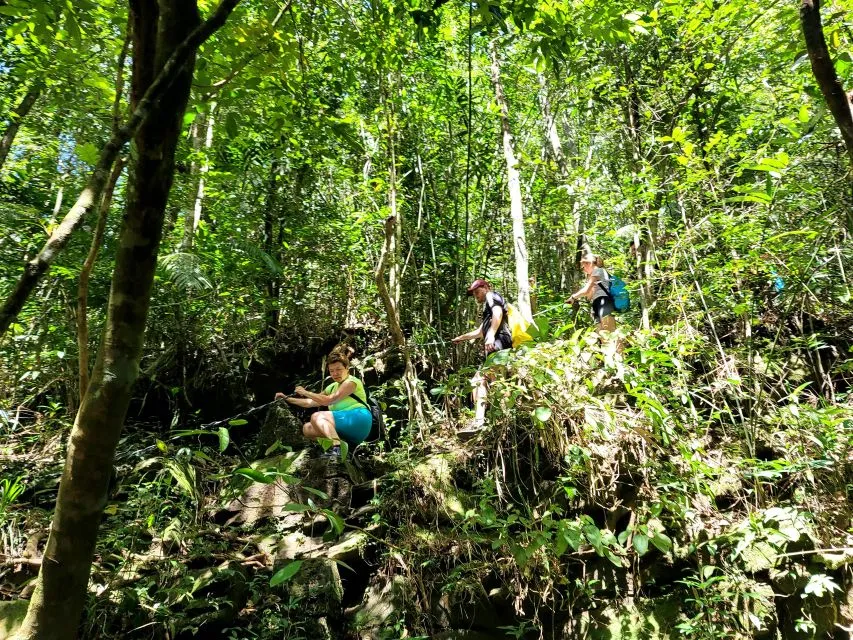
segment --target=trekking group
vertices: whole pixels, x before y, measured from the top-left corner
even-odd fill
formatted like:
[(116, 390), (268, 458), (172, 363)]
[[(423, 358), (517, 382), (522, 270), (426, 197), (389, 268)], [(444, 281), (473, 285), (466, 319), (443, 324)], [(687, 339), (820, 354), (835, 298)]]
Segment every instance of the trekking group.
[[(333, 446), (323, 455), (334, 458), (341, 455), (340, 441), (353, 448), (382, 428), (382, 416), (377, 403), (371, 399), (362, 381), (349, 373), (350, 358), (355, 350), (345, 345), (337, 345), (325, 360), (332, 382), (320, 393), (311, 392), (301, 386), (296, 386), (293, 397), (278, 392), (275, 397), (302, 408), (328, 407), (328, 410), (314, 412), (303, 426), (303, 435), (310, 440), (327, 439)], [(451, 342), (456, 343), (482, 338), (484, 356), (510, 348), (519, 342), (519, 335), (531, 339), (524, 329), (525, 324), (514, 320), (518, 312), (484, 279), (475, 279), (467, 289), (467, 295), (474, 297), (478, 304), (482, 304), (481, 321), (476, 328), (453, 338)], [(590, 303), (592, 317), (598, 333), (616, 331), (615, 311), (627, 310), (629, 302), (624, 282), (608, 273), (601, 257), (587, 252), (580, 260), (581, 267), (587, 278), (583, 286), (566, 300), (572, 304), (585, 297)], [(484, 372), (481, 368), (471, 380), (474, 417), (470, 425), (459, 431), (460, 435), (479, 431), (484, 427), (488, 386), (495, 374), (491, 368)]]

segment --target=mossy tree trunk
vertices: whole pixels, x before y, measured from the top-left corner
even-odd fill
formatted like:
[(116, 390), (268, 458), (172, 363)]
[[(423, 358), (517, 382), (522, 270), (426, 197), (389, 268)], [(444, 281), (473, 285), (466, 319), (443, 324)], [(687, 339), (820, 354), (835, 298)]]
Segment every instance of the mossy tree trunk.
[[(89, 573), (110, 476), (113, 458), (139, 365), (166, 204), (174, 173), (174, 158), (191, 85), (196, 49), (222, 23), (239, 0), (225, 0), (211, 19), (200, 28), (196, 0), (131, 0), (133, 41), (132, 110), (137, 107), (173, 54), (195, 39), (195, 43), (163, 95), (153, 117), (142, 122), (133, 137), (126, 208), (119, 239), (105, 329), (91, 379), (69, 439), (66, 462), (42, 567), (26, 618), (17, 638), (45, 640), (74, 638), (85, 603)], [(210, 27), (206, 37), (198, 37), (206, 27)]]

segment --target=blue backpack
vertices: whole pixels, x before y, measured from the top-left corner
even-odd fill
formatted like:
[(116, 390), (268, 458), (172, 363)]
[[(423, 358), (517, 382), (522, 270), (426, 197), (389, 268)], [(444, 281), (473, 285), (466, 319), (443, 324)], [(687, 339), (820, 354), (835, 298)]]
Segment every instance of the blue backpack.
[(599, 283), (605, 292), (612, 300), (616, 311), (627, 311), (630, 307), (630, 296), (625, 283), (622, 279), (617, 276), (610, 274), (609, 287), (605, 287), (603, 283)]

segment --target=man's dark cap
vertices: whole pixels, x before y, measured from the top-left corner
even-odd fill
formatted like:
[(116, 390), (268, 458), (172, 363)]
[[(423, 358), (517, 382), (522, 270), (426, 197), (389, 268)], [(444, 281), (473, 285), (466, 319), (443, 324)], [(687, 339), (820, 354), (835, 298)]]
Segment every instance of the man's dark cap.
[(483, 279), (475, 279), (467, 289), (467, 295), (469, 296), (473, 295), (474, 290), (480, 287), (488, 287), (489, 285), (487, 281)]

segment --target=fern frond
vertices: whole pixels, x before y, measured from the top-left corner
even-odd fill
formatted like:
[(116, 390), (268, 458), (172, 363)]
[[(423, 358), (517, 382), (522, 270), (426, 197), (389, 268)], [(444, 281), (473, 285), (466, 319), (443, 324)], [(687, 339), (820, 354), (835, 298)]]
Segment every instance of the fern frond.
[(251, 258), (253, 262), (263, 265), (272, 275), (280, 275), (284, 272), (280, 263), (268, 253), (266, 252), (257, 245), (250, 242), (238, 242), (235, 247)]
[(183, 252), (177, 252), (161, 257), (158, 262), (170, 281), (180, 288), (187, 290), (195, 290), (212, 289), (213, 286), (202, 270), (199, 258), (195, 254)]

